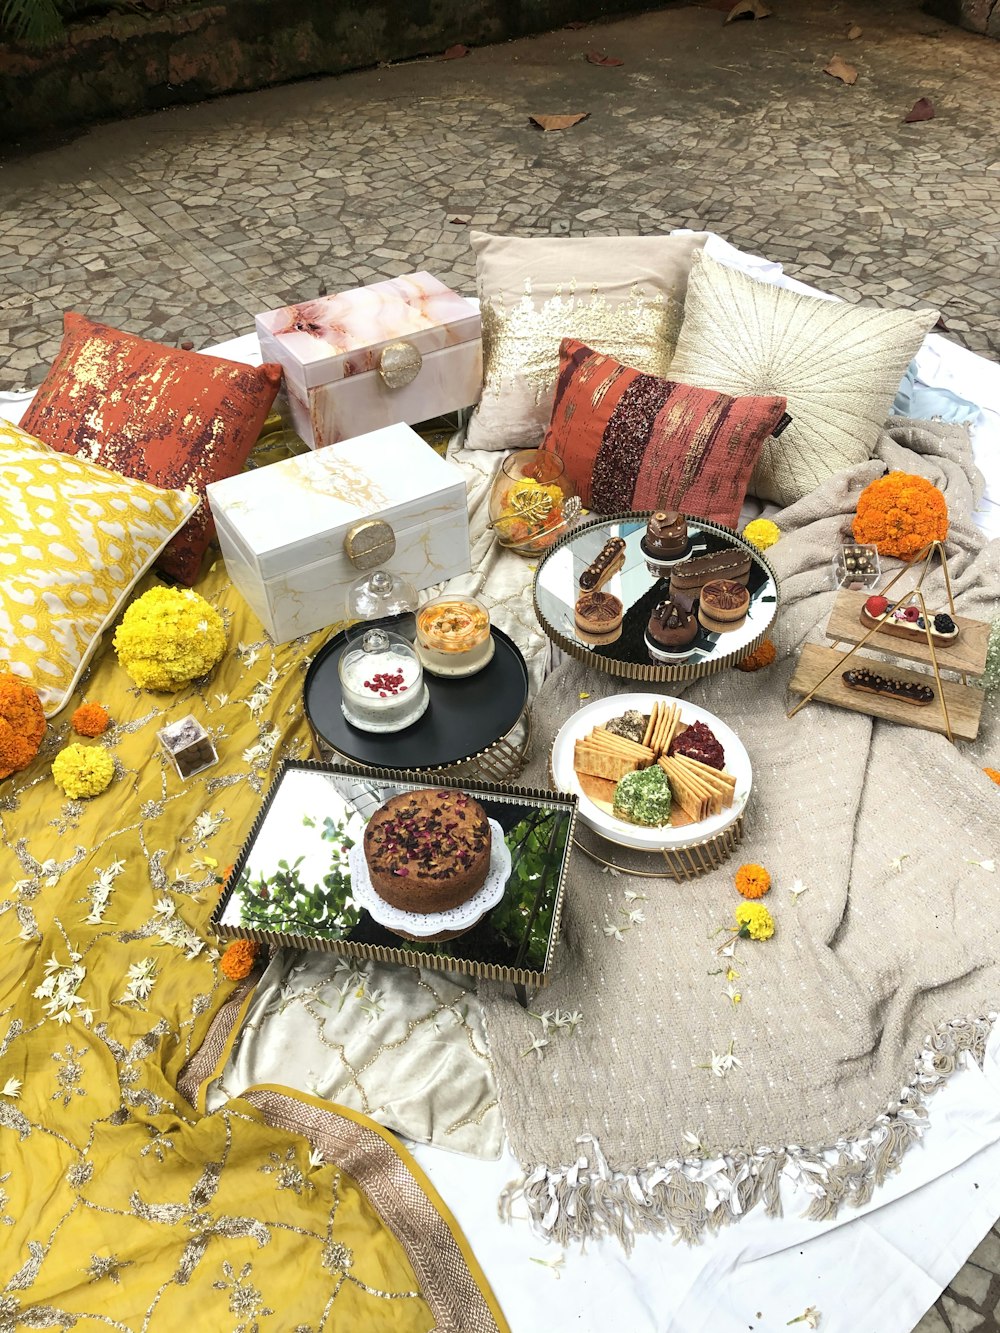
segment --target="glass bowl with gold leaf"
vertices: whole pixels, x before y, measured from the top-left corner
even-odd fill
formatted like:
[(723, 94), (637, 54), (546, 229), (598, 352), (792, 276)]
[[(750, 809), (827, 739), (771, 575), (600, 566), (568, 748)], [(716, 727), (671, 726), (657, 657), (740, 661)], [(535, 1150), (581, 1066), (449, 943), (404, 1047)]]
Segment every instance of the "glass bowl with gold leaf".
[(489, 503), (490, 521), (501, 545), (528, 556), (544, 553), (568, 529), (581, 512), (581, 502), (566, 474), (562, 459), (553, 453), (540, 449), (530, 448), (513, 451), (504, 461), (494, 480)]

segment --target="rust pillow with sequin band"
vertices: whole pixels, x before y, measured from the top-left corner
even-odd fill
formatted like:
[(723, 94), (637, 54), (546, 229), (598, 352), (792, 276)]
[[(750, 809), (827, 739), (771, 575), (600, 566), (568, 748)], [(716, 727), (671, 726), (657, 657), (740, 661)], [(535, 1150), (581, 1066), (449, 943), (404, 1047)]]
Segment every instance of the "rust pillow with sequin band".
[(576, 488), (585, 507), (601, 513), (641, 510), (673, 509), (736, 528), (749, 480), (766, 438), (783, 427), (786, 399), (775, 396), (734, 397), (636, 371), (576, 340), (563, 339), (552, 418), (542, 447), (562, 457), (568, 479)]
[(203, 500), (192, 518), (165, 548), (156, 566), (165, 575), (189, 586), (197, 579), (203, 555), (214, 536), (214, 525), (205, 493), (206, 484), (238, 474), (258, 437), (280, 384), (281, 367), (272, 363), (254, 367), (147, 341), (71, 312), (64, 316), (64, 335), (60, 351), (22, 421), (22, 428), (56, 449), (99, 464), (122, 475), (165, 488), (192, 488)]

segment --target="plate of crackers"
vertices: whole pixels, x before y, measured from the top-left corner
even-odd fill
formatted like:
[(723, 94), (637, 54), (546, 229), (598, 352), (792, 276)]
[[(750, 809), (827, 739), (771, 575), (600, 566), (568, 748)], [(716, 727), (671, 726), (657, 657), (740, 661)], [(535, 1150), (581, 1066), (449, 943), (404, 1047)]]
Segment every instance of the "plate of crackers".
[(579, 817), (598, 834), (624, 847), (652, 851), (682, 848), (715, 836), (738, 819), (746, 807), (752, 783), (752, 769), (748, 754), (734, 732), (715, 715), (691, 703), (655, 694), (620, 694), (584, 706), (563, 725), (553, 743), (551, 767), (557, 789), (579, 795)]

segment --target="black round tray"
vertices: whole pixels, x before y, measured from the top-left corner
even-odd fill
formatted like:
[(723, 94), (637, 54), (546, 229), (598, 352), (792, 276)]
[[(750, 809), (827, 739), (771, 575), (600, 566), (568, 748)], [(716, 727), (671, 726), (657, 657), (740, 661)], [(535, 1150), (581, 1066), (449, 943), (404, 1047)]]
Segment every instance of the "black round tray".
[[(493, 658), (481, 671), (464, 678), (445, 678), (423, 673), (429, 692), (429, 706), (421, 718), (403, 730), (391, 733), (370, 733), (349, 725), (341, 710), (341, 692), (338, 668), (350, 631), (340, 631), (322, 647), (313, 660), (304, 682), (304, 705), (308, 719), (317, 735), (342, 756), (368, 766), (401, 769), (433, 770), (473, 759), (510, 732), (523, 712), (528, 696), (528, 673), (522, 654), (506, 633), (492, 627), (495, 649)], [(413, 617), (406, 617), (410, 624), (392, 623), (393, 630), (413, 640)]]

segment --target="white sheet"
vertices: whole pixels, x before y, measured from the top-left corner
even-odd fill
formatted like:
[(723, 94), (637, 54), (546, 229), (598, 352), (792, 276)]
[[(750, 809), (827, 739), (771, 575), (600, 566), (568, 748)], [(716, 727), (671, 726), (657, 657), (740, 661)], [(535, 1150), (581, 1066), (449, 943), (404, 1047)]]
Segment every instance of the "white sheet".
[[(620, 1330), (624, 1333), (775, 1333), (811, 1305), (822, 1313), (821, 1333), (908, 1333), (945, 1287), (1000, 1214), (1000, 1029), (994, 1028), (983, 1071), (969, 1060), (931, 1100), (931, 1121), (921, 1142), (904, 1157), (902, 1167), (864, 1211), (846, 1210), (835, 1222), (820, 1225), (800, 1217), (810, 1201), (805, 1191), (784, 1188), (785, 1218), (769, 1219), (760, 1209), (695, 1248), (642, 1236), (628, 1258), (613, 1240), (589, 1244), (585, 1253), (564, 1251), (536, 1237), (525, 1222), (499, 1223), (495, 1199), (518, 1169), (509, 1154), (497, 1162), (476, 1162), (418, 1144), (413, 1151), (461, 1223), (515, 1333), (545, 1330)], [(535, 1262), (563, 1259), (557, 1270)]]
[[(499, 1162), (479, 1162), (421, 1145), (412, 1149), (461, 1223), (515, 1333), (571, 1329), (636, 1333), (777, 1333), (810, 1305), (822, 1311), (821, 1333), (908, 1333), (1000, 1215), (1000, 1027), (991, 1038), (983, 1072), (968, 1062), (931, 1101), (931, 1121), (922, 1141), (905, 1156), (901, 1170), (861, 1213), (848, 1209), (833, 1223), (820, 1225), (801, 1219), (809, 1196), (785, 1186), (786, 1218), (771, 1220), (758, 1211), (694, 1249), (643, 1236), (629, 1257), (613, 1242), (591, 1243), (585, 1253), (562, 1251), (533, 1234), (524, 1220), (508, 1226), (498, 1220), (496, 1202), (503, 1185), (520, 1173), (509, 1151)], [(919, 383), (949, 389), (983, 408), (972, 432), (976, 461), (987, 481), (986, 497), (975, 521), (989, 537), (1000, 537), (1000, 367), (932, 333), (918, 352)], [(710, 238), (708, 253), (765, 281), (824, 295), (784, 274), (780, 265), (736, 250), (720, 237)], [(206, 350), (248, 364), (261, 363), (256, 334), (250, 333)], [(0, 393), (0, 415), (19, 421), (32, 393)], [(751, 502), (744, 517), (760, 514), (762, 507)]]

